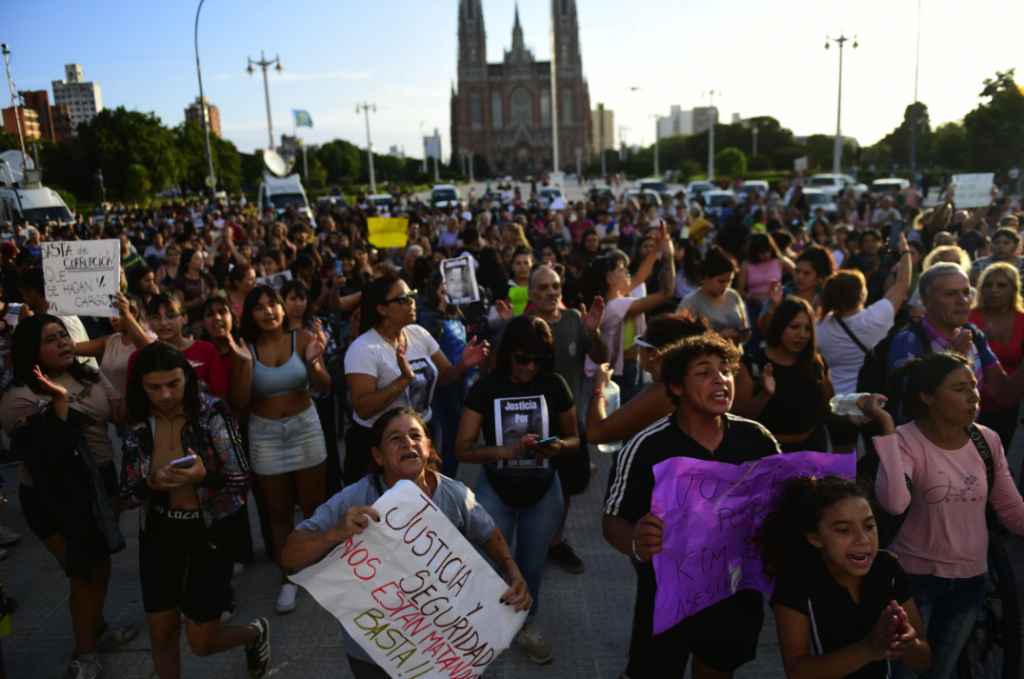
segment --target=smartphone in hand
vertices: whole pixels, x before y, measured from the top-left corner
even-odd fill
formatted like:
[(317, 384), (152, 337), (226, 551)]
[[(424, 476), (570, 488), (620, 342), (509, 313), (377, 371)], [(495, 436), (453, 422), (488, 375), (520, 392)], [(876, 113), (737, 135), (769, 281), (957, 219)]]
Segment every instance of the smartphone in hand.
[(541, 446), (551, 442), (557, 440), (558, 436), (553, 436), (548, 438), (542, 439), (537, 441), (534, 446), (528, 450), (533, 450)]
[(188, 455), (186, 456), (172, 461), (169, 465), (171, 468), (178, 469), (186, 469), (192, 467), (198, 459), (193, 455)]
[(896, 251), (899, 249), (900, 240), (900, 236), (903, 230), (904, 221), (897, 219), (892, 222), (888, 245), (889, 250)]

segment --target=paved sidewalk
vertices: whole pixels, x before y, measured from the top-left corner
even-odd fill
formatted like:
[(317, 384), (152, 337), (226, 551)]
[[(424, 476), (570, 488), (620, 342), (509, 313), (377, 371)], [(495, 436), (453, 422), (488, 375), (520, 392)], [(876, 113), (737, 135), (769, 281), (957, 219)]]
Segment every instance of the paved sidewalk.
[[(508, 678), (532, 677), (614, 679), (626, 666), (636, 577), (626, 557), (613, 550), (601, 537), (601, 503), (612, 456), (594, 455), (599, 471), (584, 494), (574, 499), (566, 531), (567, 538), (587, 566), (583, 575), (569, 575), (549, 560), (541, 593), (540, 627), (556, 653), (553, 663), (542, 668), (534, 664), (515, 646), (495, 660), (485, 676)], [(23, 539), (0, 566), (7, 594), (18, 601), (11, 634), (2, 641), (3, 657), (9, 677), (62, 678), (74, 644), (67, 604), (68, 584), (52, 557), (26, 527), (16, 492), (17, 469), (7, 466), (0, 471), (6, 479), (10, 504), (0, 516), (2, 524), (23, 534)], [(279, 578), (277, 568), (263, 557), (261, 544), (257, 545), (257, 559), (234, 583), (240, 602), (235, 624), (244, 624), (258, 615), (270, 617), (272, 634), (272, 677), (351, 677), (342, 647), (338, 623), (301, 589), (297, 611), (284, 616), (274, 614)], [(140, 635), (120, 650), (101, 656), (105, 678), (155, 678), (139, 585), (137, 559), (137, 519), (133, 511), (120, 518), (129, 547), (113, 558), (113, 572), (105, 613), (108, 620), (139, 625)], [(183, 634), (182, 675), (192, 678), (246, 678), (244, 652), (239, 649), (200, 659), (190, 652)], [(757, 660), (740, 669), (737, 678), (784, 678), (772, 614), (767, 613)], [(1024, 540), (1013, 536), (1011, 545), (1016, 564), (1024, 564)], [(476, 479), (477, 466), (465, 464), (458, 477), (469, 485)], [(1024, 436), (1018, 436), (1011, 465), (1019, 469)], [(259, 524), (251, 506), (253, 529)]]

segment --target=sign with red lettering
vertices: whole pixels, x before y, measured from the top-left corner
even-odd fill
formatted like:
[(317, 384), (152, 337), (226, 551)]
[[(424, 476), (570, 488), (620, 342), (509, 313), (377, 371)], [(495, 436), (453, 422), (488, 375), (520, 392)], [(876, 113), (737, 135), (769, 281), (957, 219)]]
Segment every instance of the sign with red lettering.
[(110, 305), (113, 295), (119, 290), (120, 278), (120, 242), (116, 240), (100, 240), (96, 241), (58, 241), (42, 243), (42, 260), (44, 275), (45, 295), (50, 307), (50, 313), (61, 316), (75, 315), (101, 317), (115, 317), (119, 312)]
[(432, 501), (411, 481), (400, 481), (373, 505), (381, 517), (380, 523), (370, 521), (368, 528), (329, 553), (322, 561), (290, 577), (339, 620), (348, 633), (394, 679), (474, 679), (483, 675), (488, 665), (511, 643), (528, 612), (516, 613), (498, 600), (508, 587)]

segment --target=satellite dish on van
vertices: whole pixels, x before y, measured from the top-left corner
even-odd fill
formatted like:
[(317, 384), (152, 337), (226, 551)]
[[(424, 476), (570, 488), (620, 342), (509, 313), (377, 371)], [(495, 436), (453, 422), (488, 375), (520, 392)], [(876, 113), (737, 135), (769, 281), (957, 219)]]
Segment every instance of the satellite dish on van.
[(282, 156), (275, 151), (267, 149), (264, 153), (264, 163), (267, 170), (272, 174), (278, 177), (283, 177), (287, 175), (288, 165)]
[(35, 168), (34, 163), (31, 157), (26, 157), (18, 150), (10, 150), (0, 153), (0, 181), (11, 182), (11, 183), (24, 181), (24, 170), (30, 170)]

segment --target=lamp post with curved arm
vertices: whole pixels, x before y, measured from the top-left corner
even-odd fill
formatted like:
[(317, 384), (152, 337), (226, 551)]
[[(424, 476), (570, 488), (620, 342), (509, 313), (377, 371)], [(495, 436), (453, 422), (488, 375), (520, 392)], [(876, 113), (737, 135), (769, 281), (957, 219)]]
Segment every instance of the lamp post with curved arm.
[(205, 140), (206, 157), (208, 162), (208, 175), (205, 181), (210, 190), (212, 201), (215, 197), (216, 185), (216, 180), (213, 167), (210, 141), (208, 112), (206, 100), (203, 93), (200, 62), (198, 48), (198, 23), (201, 9), (205, 0), (200, 0), (196, 16), (194, 38), (198, 80), (199, 84), (202, 122)]

